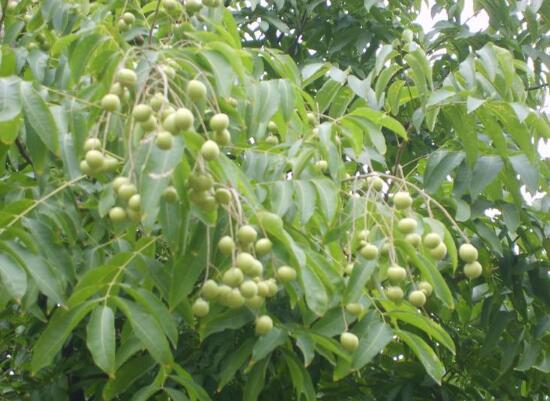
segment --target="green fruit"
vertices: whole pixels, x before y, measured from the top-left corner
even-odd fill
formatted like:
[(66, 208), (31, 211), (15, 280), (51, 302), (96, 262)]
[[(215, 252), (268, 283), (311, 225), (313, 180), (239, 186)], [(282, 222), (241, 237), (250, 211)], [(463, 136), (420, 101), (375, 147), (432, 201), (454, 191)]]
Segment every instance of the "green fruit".
[(391, 286), (385, 289), (385, 291), (387, 296), (391, 301), (398, 302), (402, 300), (404, 296), (404, 293), (401, 287), (395, 286)]
[(433, 232), (428, 234), (424, 237), (423, 242), (424, 246), (425, 246), (430, 249), (433, 249), (440, 245), (441, 241), (442, 242), (441, 238), (437, 233)]
[(411, 218), (404, 218), (398, 221), (398, 230), (403, 233), (406, 234), (411, 233), (415, 231), (417, 227), (417, 222), (415, 219)]
[(276, 282), (274, 279), (270, 279), (266, 281), (268, 288), (268, 292), (267, 297), (272, 297), (276, 295), (278, 291), (278, 287)]
[(216, 142), (215, 142), (211, 140), (207, 140), (202, 146), (200, 151), (202, 156), (206, 161), (210, 161), (214, 160), (218, 158), (220, 154), (220, 150)]
[(250, 280), (247, 280), (240, 285), (240, 291), (242, 296), (247, 299), (251, 298), (257, 295), (258, 288), (256, 283)]
[(266, 238), (262, 238), (255, 243), (255, 250), (257, 255), (262, 256), (263, 256), (271, 252), (272, 248), (272, 242), (268, 239)]
[(174, 79), (176, 75), (176, 72), (174, 68), (168, 65), (164, 65), (160, 68), (162, 68), (162, 70), (169, 80), (170, 79)]
[(215, 193), (215, 198), (218, 203), (226, 205), (227, 204), (231, 201), (231, 193), (228, 189), (224, 188), (218, 188)]
[(413, 38), (413, 33), (410, 29), (406, 29), (402, 31), (401, 39), (402, 41), (408, 43), (412, 42)]
[(412, 245), (412, 246), (417, 247), (419, 246), (422, 240), (420, 235), (416, 233), (409, 233), (411, 234), (407, 234), (405, 238), (405, 241)]
[(201, 82), (197, 80), (190, 80), (187, 85), (187, 92), (190, 98), (195, 101), (201, 100), (206, 98), (207, 90), (205, 85)]
[(421, 307), (425, 305), (427, 299), (425, 293), (421, 290), (414, 290), (409, 294), (408, 299), (410, 303), (417, 307)]
[(127, 184), (122, 184), (119, 188), (117, 192), (119, 198), (123, 201), (128, 201), (131, 197), (137, 193), (137, 189), (135, 185), (130, 183), (125, 183)]
[(102, 168), (102, 171), (107, 172), (115, 170), (119, 165), (120, 164), (118, 160), (113, 157), (106, 155), (104, 158), (104, 164)]
[(241, 252), (237, 255), (235, 263), (236, 263), (237, 268), (238, 267), (244, 272), (249, 275), (251, 275), (251, 273), (254, 269), (254, 265), (256, 261), (256, 259), (250, 254), (246, 252)]
[(126, 184), (130, 183), (129, 179), (127, 177), (119, 176), (114, 179), (112, 183), (112, 186), (115, 192), (118, 192), (119, 188), (124, 184)]
[(476, 248), (472, 245), (467, 243), (466, 244), (462, 244), (459, 249), (459, 255), (460, 259), (466, 263), (471, 263), (477, 260), (478, 258), (478, 252)]
[(432, 286), (429, 282), (425, 281), (421, 281), (418, 285), (418, 289), (422, 291), (423, 291), (426, 296), (427, 297), (431, 295), (433, 291), (433, 287)]
[(393, 197), (393, 202), (396, 208), (400, 210), (401, 210), (409, 208), (412, 204), (412, 199), (409, 193), (407, 192), (397, 192)]
[(168, 186), (163, 192), (163, 196), (166, 201), (170, 203), (173, 203), (177, 201), (178, 199), (178, 194), (176, 188), (172, 186)]
[(183, 130), (186, 131), (193, 127), (194, 121), (194, 117), (191, 111), (184, 107), (176, 110), (174, 114), (174, 118), (176, 126), (179, 130)]
[(236, 287), (238, 286), (243, 282), (244, 278), (243, 272), (239, 269), (235, 267), (231, 267), (223, 274), (222, 281), (225, 284), (232, 287)]
[(130, 219), (135, 222), (138, 223), (141, 221), (142, 216), (140, 212), (132, 209), (127, 209), (126, 211)]
[(234, 309), (239, 308), (244, 305), (245, 301), (245, 299), (237, 288), (233, 288), (227, 297), (228, 305), (229, 307)]
[(172, 11), (176, 9), (178, 4), (176, 0), (163, 0), (162, 3), (163, 6), (165, 10), (170, 11)]
[(369, 236), (370, 232), (368, 229), (364, 229), (360, 231), (358, 235), (358, 239), (362, 241), (367, 241)]
[(258, 296), (265, 297), (267, 297), (270, 292), (268, 283), (264, 281), (261, 281), (257, 283), (257, 292)]
[(261, 226), (266, 227), (275, 227), (282, 228), (283, 226), (283, 221), (280, 216), (276, 215), (276, 214), (265, 211), (261, 211), (257, 213), (257, 217), (259, 222)]
[(344, 349), (349, 352), (352, 352), (356, 350), (359, 344), (359, 340), (357, 336), (355, 334), (347, 332), (345, 332), (340, 335), (340, 342)]
[(96, 171), (102, 168), (103, 167), (105, 158), (101, 152), (97, 150), (91, 150), (86, 153), (85, 158), (87, 164), (92, 171)]
[(269, 121), (267, 128), (268, 132), (272, 133), (273, 134), (278, 133), (278, 127), (276, 123), (272, 121)]
[(277, 269), (277, 279), (283, 283), (287, 283), (296, 279), (297, 275), (297, 273), (295, 269), (291, 267), (287, 266), (282, 266)]
[(101, 149), (102, 147), (101, 140), (100, 142), (99, 138), (92, 137), (87, 139), (84, 144), (84, 150), (87, 151)]
[(173, 134), (177, 134), (179, 131), (178, 127), (176, 123), (176, 117), (175, 112), (172, 112), (165, 117), (162, 124), (163, 129)]
[(86, 175), (91, 176), (93, 173), (92, 169), (91, 169), (85, 159), (80, 162), (80, 169), (82, 173)]
[(137, 77), (136, 73), (132, 70), (125, 68), (119, 69), (116, 75), (116, 79), (122, 84), (126, 86), (133, 86), (135, 85), (137, 81)]
[[(225, 255), (231, 255), (232, 253), (235, 249), (235, 244), (233, 240), (230, 236), (224, 236), (219, 240), (218, 244), (218, 248), (221, 253)], [(242, 269), (242, 267), (238, 265), (238, 260), (236, 265)]]
[(377, 258), (379, 253), (378, 249), (375, 245), (371, 244), (366, 244), (366, 245), (362, 247), (360, 252), (363, 257), (368, 260), (373, 260)]
[(218, 114), (213, 115), (210, 120), (209, 125), (212, 130), (216, 132), (220, 132), (228, 128), (229, 126), (229, 118), (226, 114), (222, 113), (218, 113)]
[(346, 304), (345, 308), (347, 312), (354, 316), (359, 316), (363, 311), (363, 306), (359, 303), (349, 303), (347, 304)]
[(203, 285), (201, 289), (201, 296), (206, 299), (208, 300), (212, 300), (218, 297), (220, 290), (215, 280), (209, 279)]
[(193, 303), (192, 308), (192, 312), (194, 316), (201, 317), (205, 317), (209, 312), (209, 303), (203, 299), (199, 298)]
[(248, 299), (245, 299), (245, 305), (250, 308), (255, 309), (259, 309), (263, 304), (265, 300), (264, 297), (257, 295), (253, 297)]
[(257, 233), (256, 231), (252, 226), (248, 225), (243, 225), (245, 226), (240, 227), (237, 233), (237, 237), (239, 242), (244, 245), (247, 245), (255, 241), (257, 237)]
[(133, 25), (135, 21), (135, 17), (133, 14), (129, 12), (125, 12), (122, 17), (125, 23), (129, 25)]
[(124, 88), (120, 83), (116, 82), (111, 86), (109, 93), (114, 94), (120, 97), (121, 96), (123, 96), (124, 92)]
[(120, 100), (118, 96), (114, 94), (107, 94), (102, 98), (101, 103), (101, 107), (105, 110), (111, 112), (113, 112), (119, 109), (120, 105)]
[(317, 121), (314, 113), (312, 112), (308, 112), (307, 115), (307, 119), (310, 125), (315, 125)]
[(197, 188), (198, 190), (207, 191), (211, 189), (214, 183), (214, 181), (211, 175), (207, 174), (202, 174), (197, 177)]
[(273, 135), (268, 135), (265, 140), (266, 143), (270, 145), (277, 145), (279, 142), (279, 140), (277, 136)]
[(407, 273), (406, 269), (400, 266), (394, 265), (389, 267), (387, 271), (387, 275), (388, 279), (392, 282), (398, 282), (403, 281), (407, 277)]
[(321, 172), (325, 172), (328, 168), (328, 162), (325, 160), (320, 160), (316, 162), (315, 165), (316, 170), (317, 170)]
[(353, 271), (354, 265), (353, 263), (350, 263), (346, 265), (344, 269), (344, 273), (348, 275), (351, 275)]
[(221, 146), (225, 146), (230, 144), (231, 142), (231, 135), (229, 131), (227, 130), (223, 130), (223, 131), (214, 133), (214, 140)]
[(257, 260), (254, 260), (254, 262), (250, 271), (249, 274), (252, 277), (256, 277), (260, 276), (263, 272), (263, 266), (261, 262)]
[(151, 99), (149, 103), (149, 104), (154, 111), (159, 111), (164, 104), (165, 102), (164, 94), (163, 96), (161, 93), (155, 93), (153, 97)]
[(223, 305), (228, 306), (228, 299), (233, 290), (232, 288), (224, 284), (218, 286), (218, 296), (217, 298), (219, 302)]
[(168, 150), (172, 148), (173, 144), (173, 136), (170, 132), (166, 131), (159, 131), (158, 133), (157, 131), (155, 142), (158, 148), (162, 150)]
[(132, 114), (135, 120), (139, 122), (144, 122), (148, 120), (151, 116), (152, 114), (152, 110), (150, 106), (145, 104), (139, 104), (134, 107)]
[(128, 206), (129, 208), (134, 210), (135, 211), (139, 211), (141, 207), (141, 198), (139, 194), (134, 194), (128, 201)]
[(142, 128), (145, 132), (151, 132), (157, 129), (157, 119), (153, 116), (152, 115), (145, 121), (140, 123), (140, 124)]
[(467, 278), (471, 279), (475, 279), (481, 275), (483, 270), (481, 265), (478, 261), (474, 261), (469, 263), (465, 264), (464, 268), (464, 272)]
[(200, 207), (204, 210), (208, 212), (211, 212), (217, 209), (218, 205), (214, 197), (210, 195), (206, 195), (202, 201), (198, 203), (199, 208)]
[(118, 27), (120, 31), (126, 31), (128, 29), (128, 25), (123, 19), (119, 19), (117, 22), (117, 27)]
[(123, 208), (119, 207), (114, 207), (109, 210), (109, 217), (113, 223), (117, 224), (120, 223), (124, 222), (127, 216), (126, 212)]
[(367, 185), (376, 191), (378, 191), (378, 192), (382, 190), (384, 185), (384, 181), (379, 177), (368, 177), (367, 180)]
[(272, 319), (268, 316), (266, 315), (262, 315), (257, 318), (255, 324), (255, 333), (258, 335), (264, 335), (270, 332), (273, 328), (273, 323)]
[(203, 5), (201, 1), (202, 0), (187, 0), (185, 4), (186, 9), (188, 13), (193, 14), (197, 12), (201, 9)]
[(431, 256), (436, 260), (440, 260), (444, 259), (447, 253), (447, 248), (444, 243), (440, 243), (437, 247), (434, 248), (429, 251)]

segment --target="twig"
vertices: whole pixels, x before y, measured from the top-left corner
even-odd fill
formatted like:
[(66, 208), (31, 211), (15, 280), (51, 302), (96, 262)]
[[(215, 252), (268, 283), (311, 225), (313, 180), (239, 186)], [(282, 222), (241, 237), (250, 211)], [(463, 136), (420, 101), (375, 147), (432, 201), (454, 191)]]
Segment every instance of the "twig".
[(544, 83), (542, 84), (526, 88), (527, 91), (537, 90), (542, 88), (550, 86), (549, 85), (549, 83)]
[(1, 11), (2, 15), (0, 17), (0, 37), (2, 37), (3, 24), (5, 19), (7, 9), (9, 0), (3, 0), (2, 2)]
[(32, 160), (24, 144), (21, 140), (19, 136), (15, 141), (18, 149), (20, 153), (27, 163), (31, 165), (34, 170), (34, 165)]
[(148, 36), (148, 44), (151, 45), (152, 41), (152, 36), (153, 32), (156, 22), (160, 7), (161, 0), (157, 0), (157, 2), (155, 12), (152, 20), (151, 25)]

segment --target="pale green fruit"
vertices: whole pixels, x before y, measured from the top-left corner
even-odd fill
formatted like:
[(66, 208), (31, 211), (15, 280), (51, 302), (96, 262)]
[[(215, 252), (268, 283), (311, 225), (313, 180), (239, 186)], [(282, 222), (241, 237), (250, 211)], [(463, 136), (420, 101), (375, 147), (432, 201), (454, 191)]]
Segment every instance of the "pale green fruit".
[(229, 307), (234, 309), (239, 308), (243, 306), (245, 302), (245, 298), (240, 293), (239, 289), (235, 288), (230, 291), (227, 297), (228, 305)]
[(214, 134), (214, 140), (221, 146), (225, 146), (230, 144), (231, 142), (231, 135), (229, 131), (227, 130), (222, 130), (224, 131), (216, 132)]
[(177, 8), (178, 2), (175, 0), (163, 0), (162, 3), (163, 6), (166, 11), (172, 11), (176, 9)]
[(205, 85), (201, 82), (197, 80), (190, 80), (187, 85), (187, 92), (190, 98), (195, 101), (204, 99), (206, 98), (207, 90)]
[(132, 114), (135, 120), (139, 122), (144, 122), (148, 120), (151, 116), (152, 114), (152, 110), (150, 106), (145, 104), (139, 104), (134, 107)]
[(277, 269), (277, 279), (283, 283), (287, 283), (296, 279), (297, 275), (296, 271), (294, 268), (287, 266), (282, 266)]
[(97, 150), (102, 148), (102, 146), (101, 142), (99, 138), (92, 137), (87, 139), (84, 144), (84, 150), (87, 151), (93, 150)]
[(349, 332), (345, 332), (340, 335), (340, 342), (344, 349), (349, 352), (352, 352), (356, 350), (359, 344), (359, 340), (357, 336), (354, 334)]
[(424, 292), (424, 293), (427, 297), (431, 295), (433, 291), (433, 287), (432, 286), (429, 282), (425, 281), (421, 281), (418, 285), (418, 289)]
[(434, 248), (429, 251), (431, 256), (436, 260), (440, 260), (444, 259), (447, 253), (447, 248), (444, 243), (440, 243), (437, 247)]
[(375, 245), (371, 244), (367, 244), (362, 247), (360, 252), (362, 256), (368, 260), (373, 260), (377, 258), (379, 253), (378, 249)]
[(310, 125), (315, 125), (317, 121), (316, 118), (315, 114), (312, 112), (308, 112), (307, 115), (307, 119)]
[(245, 305), (250, 308), (253, 309), (259, 309), (263, 304), (265, 300), (265, 298), (261, 296), (257, 295), (253, 297), (248, 299), (245, 299)]
[(224, 284), (223, 284), (218, 287), (218, 295), (217, 299), (222, 305), (229, 306), (228, 304), (229, 300), (229, 296), (232, 292), (232, 288)]
[(367, 241), (369, 236), (370, 232), (368, 229), (364, 229), (360, 231), (358, 235), (359, 240), (363, 241)]
[(387, 297), (391, 300), (395, 302), (398, 302), (402, 300), (404, 296), (404, 293), (401, 287), (395, 286), (391, 286), (385, 289)]
[(212, 130), (216, 132), (221, 132), (229, 127), (229, 118), (226, 114), (222, 113), (218, 113), (218, 114), (213, 115), (210, 120), (209, 125)]
[(269, 135), (265, 138), (265, 142), (270, 145), (277, 145), (279, 142), (279, 140), (277, 136), (275, 135)]
[(125, 23), (129, 25), (133, 25), (135, 21), (135, 15), (130, 12), (125, 12), (122, 17)]
[(348, 275), (351, 275), (354, 267), (354, 264), (352, 263), (350, 263), (346, 265), (344, 269), (344, 273)]
[(193, 127), (194, 121), (194, 117), (192, 113), (189, 109), (185, 108), (180, 108), (175, 112), (174, 116), (176, 127), (180, 130), (186, 131)]
[(125, 183), (120, 186), (117, 192), (119, 198), (123, 201), (128, 201), (133, 195), (137, 193), (137, 189), (135, 185), (130, 183)]
[(109, 210), (109, 217), (113, 223), (118, 224), (116, 223), (121, 223), (125, 221), (127, 216), (126, 212), (123, 208), (116, 206), (118, 207), (114, 207)]
[(220, 293), (220, 289), (215, 280), (209, 279), (203, 285), (201, 289), (201, 296), (208, 300), (216, 299)]
[(135, 211), (139, 211), (141, 207), (141, 198), (139, 194), (134, 194), (128, 201), (128, 206), (129, 208), (134, 210)]
[(167, 131), (168, 131), (173, 134), (177, 134), (179, 131), (179, 129), (177, 125), (176, 116), (176, 112), (172, 112), (168, 114), (167, 114), (165, 118), (163, 120), (162, 127)]
[(464, 268), (464, 272), (467, 278), (471, 279), (475, 279), (481, 275), (483, 270), (481, 264), (477, 261), (473, 261), (473, 262), (465, 264)]
[(278, 128), (277, 124), (273, 121), (269, 121), (267, 128), (268, 132), (272, 133), (276, 133), (278, 132)]
[(363, 306), (359, 303), (349, 303), (347, 304), (346, 304), (345, 308), (347, 312), (354, 316), (359, 316), (363, 311)]
[(260, 276), (263, 272), (263, 264), (258, 260), (254, 260), (254, 262), (250, 271), (249, 274), (252, 277), (256, 277)]
[(119, 188), (124, 184), (126, 184), (130, 183), (129, 179), (127, 177), (119, 176), (114, 179), (112, 183), (113, 189), (116, 192), (118, 192)]
[(270, 332), (273, 328), (273, 323), (272, 319), (268, 316), (266, 315), (262, 315), (257, 318), (255, 324), (255, 331), (257, 335), (264, 335)]
[(406, 209), (410, 207), (412, 204), (412, 199), (409, 193), (401, 191), (396, 193), (395, 194), (393, 198), (393, 202), (396, 208), (400, 210)]
[(409, 295), (408, 299), (410, 303), (417, 307), (421, 307), (425, 305), (427, 299), (425, 293), (421, 290), (413, 290)]
[(154, 111), (159, 111), (164, 104), (165, 102), (165, 96), (160, 93), (156, 93), (151, 99), (149, 103), (151, 107)]
[(136, 73), (132, 70), (125, 68), (119, 69), (116, 75), (116, 79), (122, 84), (126, 86), (133, 86), (135, 85), (137, 81), (137, 77)]
[(269, 286), (267, 282), (265, 281), (261, 281), (257, 283), (257, 292), (258, 296), (265, 297), (267, 297), (269, 293)]
[(406, 234), (411, 233), (415, 231), (417, 227), (417, 222), (415, 219), (411, 218), (404, 218), (398, 221), (398, 230), (403, 233)]
[(462, 244), (459, 249), (459, 255), (460, 259), (466, 263), (471, 263), (477, 260), (478, 258), (478, 252), (476, 248), (472, 245), (467, 243), (466, 244)]
[(219, 157), (220, 153), (220, 150), (217, 143), (216, 142), (211, 140), (207, 140), (202, 146), (200, 151), (202, 156), (206, 161), (210, 161), (215, 160)]
[(315, 163), (315, 168), (320, 172), (325, 172), (328, 168), (328, 162), (325, 160), (320, 160)]
[(159, 149), (164, 150), (168, 150), (172, 148), (174, 139), (173, 140), (173, 136), (170, 132), (166, 131), (159, 131), (156, 135), (155, 143)]
[(123, 96), (124, 92), (124, 88), (119, 82), (115, 82), (111, 87), (109, 93), (114, 94), (120, 97), (121, 96)]
[(393, 282), (399, 282), (403, 281), (407, 277), (407, 273), (406, 269), (400, 266), (395, 265), (388, 267), (387, 275), (389, 280)]
[(118, 160), (113, 157), (109, 155), (105, 155), (104, 159), (104, 163), (102, 169), (103, 172), (109, 172), (114, 170), (118, 168), (120, 163)]
[(243, 272), (239, 269), (235, 267), (231, 267), (226, 271), (225, 272), (222, 279), (223, 283), (227, 285), (232, 287), (236, 287), (238, 286), (243, 282), (244, 278)]
[(85, 156), (85, 160), (89, 167), (92, 171), (96, 171), (102, 168), (105, 160), (103, 155), (100, 151), (96, 150), (91, 150), (87, 152)]
[(263, 256), (271, 252), (272, 248), (272, 243), (269, 239), (265, 238), (263, 238), (258, 240), (255, 244), (255, 250), (257, 255), (259, 256)]
[(269, 279), (268, 281), (267, 279), (268, 291), (267, 297), (272, 297), (276, 295), (278, 291), (278, 287), (276, 281), (273, 279)]
[(201, 1), (202, 0), (188, 0), (185, 2), (185, 6), (188, 13), (193, 14), (197, 12), (201, 9), (203, 5)]
[(145, 121), (140, 123), (140, 124), (142, 128), (145, 132), (151, 132), (153, 131), (157, 128), (158, 124), (157, 119), (153, 116), (152, 115)]
[(199, 298), (193, 303), (192, 308), (192, 314), (198, 317), (205, 317), (209, 312), (209, 303), (205, 300), (201, 298)]
[(247, 245), (255, 241), (257, 237), (257, 233), (256, 231), (252, 226), (248, 225), (243, 225), (245, 226), (240, 227), (237, 233), (237, 237), (239, 242), (244, 245)]
[(94, 173), (86, 161), (87, 160), (82, 160), (80, 163), (80, 169), (83, 174), (90, 176)]
[(240, 291), (242, 296), (247, 299), (251, 298), (257, 295), (258, 290), (257, 285), (254, 281), (248, 280), (247, 280), (240, 285)]
[(419, 234), (415, 233), (410, 233), (405, 236), (405, 241), (415, 247), (418, 247), (420, 244), (422, 240), (421, 236)]
[(231, 193), (228, 189), (224, 188), (218, 188), (215, 193), (215, 197), (216, 201), (220, 204), (226, 205), (227, 204), (231, 201)]
[(246, 252), (241, 252), (237, 255), (236, 260), (236, 266), (240, 268), (241, 270), (247, 274), (251, 274), (250, 273), (254, 268), (254, 264), (256, 260), (252, 255)]
[(129, 218), (133, 221), (137, 223), (141, 222), (142, 214), (138, 211), (128, 208), (126, 211)]
[(441, 241), (442, 242), (441, 238), (437, 233), (433, 232), (429, 233), (424, 237), (423, 242), (424, 246), (425, 246), (430, 249), (433, 249), (440, 245)]
[(166, 201), (170, 203), (173, 203), (177, 201), (178, 199), (178, 194), (176, 188), (172, 186), (168, 186), (163, 192), (163, 196)]
[(378, 191), (378, 192), (382, 190), (384, 185), (384, 181), (379, 177), (368, 177), (367, 180), (367, 185), (376, 191)]
[(120, 108), (120, 99), (117, 95), (113, 94), (107, 94), (102, 98), (101, 103), (101, 107), (105, 110), (110, 112), (114, 112)]

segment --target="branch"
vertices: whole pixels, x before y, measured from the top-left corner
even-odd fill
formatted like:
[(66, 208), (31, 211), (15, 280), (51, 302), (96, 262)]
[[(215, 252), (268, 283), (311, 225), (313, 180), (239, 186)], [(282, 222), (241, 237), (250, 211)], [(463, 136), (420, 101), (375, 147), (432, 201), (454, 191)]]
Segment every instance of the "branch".
[(2, 15), (0, 17), (0, 37), (3, 36), (2, 33), (3, 25), (5, 18), (9, 0), (3, 0), (1, 6), (1, 11)]
[(157, 0), (156, 8), (154, 14), (148, 36), (148, 44), (151, 45), (152, 40), (152, 36), (153, 32), (156, 22), (159, 11), (161, 0)]
[(18, 137), (15, 142), (18, 149), (20, 153), (27, 163), (31, 165), (34, 169), (34, 165), (29, 153), (28, 152), (20, 137)]
[(526, 88), (527, 91), (537, 90), (542, 88), (550, 86), (549, 85), (549, 83), (544, 83), (542, 84)]

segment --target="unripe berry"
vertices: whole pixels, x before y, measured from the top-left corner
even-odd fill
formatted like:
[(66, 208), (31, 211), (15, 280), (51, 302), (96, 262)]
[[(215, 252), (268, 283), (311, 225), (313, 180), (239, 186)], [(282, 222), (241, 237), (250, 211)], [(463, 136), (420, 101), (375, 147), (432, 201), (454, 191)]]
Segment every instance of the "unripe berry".
[(263, 272), (263, 267), (262, 263), (258, 260), (254, 260), (254, 261), (251, 268), (249, 272), (249, 275), (252, 277), (256, 277), (260, 276)]
[(126, 177), (121, 176), (117, 177), (113, 180), (112, 185), (115, 192), (117, 192), (122, 185), (130, 183), (129, 179)]
[(268, 281), (267, 279), (268, 292), (267, 297), (272, 297), (276, 295), (278, 291), (278, 287), (276, 281), (273, 279), (269, 279)]
[(102, 98), (101, 103), (102, 108), (107, 111), (112, 112), (113, 112), (119, 109), (120, 105), (120, 100), (118, 96), (114, 94), (107, 94)]
[(100, 151), (96, 150), (91, 150), (86, 153), (85, 160), (89, 167), (92, 171), (96, 171), (102, 168), (104, 163), (104, 157), (102, 153)]
[(209, 303), (203, 299), (199, 298), (193, 303), (192, 308), (192, 314), (198, 317), (203, 317), (209, 314)]
[(225, 271), (225, 272), (222, 279), (223, 283), (231, 287), (237, 287), (243, 282), (244, 278), (243, 272), (239, 269), (235, 267), (232, 267)]
[(416, 233), (410, 233), (405, 236), (405, 241), (412, 245), (414, 247), (418, 247), (420, 244), (422, 240), (420, 235)]
[(233, 288), (227, 297), (227, 304), (229, 307), (234, 309), (239, 308), (244, 305), (245, 301), (245, 299), (237, 288)]
[(482, 274), (482, 269), (483, 271), (481, 264), (477, 261), (473, 261), (473, 262), (465, 264), (464, 268), (464, 272), (467, 278), (472, 279), (474, 279), (478, 277)]
[(325, 160), (320, 160), (315, 163), (315, 168), (320, 172), (325, 172), (328, 168), (328, 162)]
[(220, 204), (226, 205), (227, 204), (231, 201), (231, 193), (228, 189), (224, 188), (218, 188), (215, 193), (215, 197), (216, 201)]
[(430, 249), (433, 249), (440, 245), (441, 241), (442, 241), (440, 236), (437, 233), (433, 232), (429, 233), (424, 237), (423, 242), (424, 246), (425, 246)]
[(268, 283), (264, 281), (261, 281), (257, 283), (257, 294), (262, 297), (267, 297), (269, 293), (269, 287)]
[(157, 124), (158, 126), (157, 119), (153, 116), (152, 115), (145, 121), (140, 123), (140, 124), (142, 128), (145, 132), (151, 132), (157, 129)]
[(204, 159), (208, 161), (210, 161), (214, 160), (218, 158), (220, 154), (220, 150), (216, 142), (215, 142), (211, 140), (208, 140), (202, 145), (201, 150), (201, 154)]
[(431, 256), (436, 260), (440, 260), (444, 259), (447, 253), (447, 248), (444, 243), (441, 242), (438, 246), (434, 248), (429, 251)]
[(128, 201), (128, 207), (134, 210), (135, 211), (139, 211), (141, 207), (141, 198), (139, 194), (134, 194)]
[(354, 316), (359, 316), (363, 311), (363, 306), (359, 303), (349, 303), (347, 304), (346, 304), (345, 308), (347, 312)]
[(263, 304), (265, 299), (261, 296), (257, 295), (253, 297), (248, 299), (245, 299), (245, 305), (250, 308), (255, 309), (259, 309)]
[(367, 180), (367, 185), (376, 191), (380, 192), (383, 188), (384, 182), (380, 177), (368, 177)]
[(356, 350), (359, 344), (359, 340), (357, 336), (355, 334), (347, 332), (345, 332), (340, 335), (340, 342), (344, 349), (349, 352), (352, 352)]
[(403, 192), (397, 192), (393, 197), (393, 202), (396, 208), (400, 210), (406, 209), (410, 207), (412, 204), (412, 199), (409, 193), (405, 192), (401, 191)]
[(204, 99), (206, 98), (207, 90), (205, 85), (201, 82), (197, 80), (190, 80), (187, 85), (187, 92), (190, 98), (195, 101)]
[(250, 280), (247, 280), (240, 285), (240, 291), (242, 296), (247, 299), (251, 298), (257, 295), (258, 288), (256, 283)]
[(312, 112), (308, 112), (307, 115), (307, 119), (310, 125), (315, 125), (317, 121), (314, 113)]
[(245, 226), (240, 227), (237, 233), (237, 237), (239, 242), (244, 245), (247, 245), (255, 241), (257, 237), (257, 233), (256, 231), (252, 226), (248, 225), (243, 225)]
[(402, 300), (404, 296), (404, 293), (401, 287), (395, 286), (391, 286), (386, 289), (386, 294), (389, 299), (395, 302), (398, 302)]
[(218, 114), (213, 115), (210, 120), (209, 125), (212, 130), (216, 132), (220, 132), (228, 128), (229, 126), (229, 118), (226, 114), (222, 113), (218, 113)]
[(163, 196), (166, 201), (170, 203), (173, 203), (177, 201), (178, 199), (178, 194), (176, 188), (172, 186), (168, 186), (163, 192)]
[(137, 81), (137, 77), (136, 73), (132, 70), (125, 68), (121, 68), (117, 73), (116, 77), (119, 82), (126, 86), (133, 86), (135, 85)]
[(420, 290), (413, 290), (409, 295), (408, 299), (410, 303), (417, 307), (421, 307), (425, 305), (426, 301), (426, 296), (424, 292)]
[(353, 271), (354, 265), (353, 263), (350, 263), (346, 265), (344, 269), (344, 273), (348, 275), (351, 275)]
[(424, 293), (427, 297), (431, 295), (433, 291), (433, 287), (432, 286), (429, 282), (425, 281), (421, 281), (418, 285), (418, 289), (424, 292)]
[(132, 114), (135, 120), (139, 122), (144, 122), (148, 120), (151, 116), (152, 114), (152, 110), (150, 106), (145, 104), (139, 104), (134, 107)]
[(176, 113), (174, 112), (170, 112), (172, 113), (167, 113), (164, 119), (163, 118), (162, 126), (164, 130), (168, 131), (173, 134), (177, 134), (179, 131), (178, 127), (176, 123)]
[(109, 210), (109, 217), (114, 224), (115, 222), (115, 224), (124, 222), (127, 216), (126, 212), (123, 208), (119, 207), (114, 207)]
[(404, 218), (398, 221), (398, 230), (403, 233), (406, 234), (414, 232), (416, 230), (417, 224), (416, 220), (412, 218)]
[(364, 241), (368, 241), (368, 237), (370, 233), (371, 232), (367, 229), (364, 229), (360, 231), (358, 235), (359, 240)]
[(393, 282), (399, 282), (405, 280), (407, 273), (406, 269), (400, 266), (395, 265), (388, 267), (387, 275), (389, 280)]
[(186, 10), (188, 13), (193, 14), (197, 12), (201, 9), (203, 5), (201, 1), (202, 0), (187, 0), (185, 4)]
[(208, 300), (214, 299), (218, 297), (220, 290), (217, 283), (213, 280), (209, 278), (203, 285), (201, 289), (201, 296)]
[(157, 131), (155, 142), (158, 148), (162, 150), (168, 150), (172, 148), (173, 144), (173, 136), (170, 132), (166, 131), (159, 131), (158, 133)]
[(296, 271), (294, 268), (287, 266), (282, 266), (277, 269), (277, 279), (283, 283), (287, 283), (296, 279), (297, 275)]
[(149, 103), (151, 107), (154, 111), (159, 111), (163, 105), (165, 101), (165, 100), (164, 96), (160, 93), (156, 93), (151, 99)]
[(264, 335), (271, 331), (273, 327), (273, 323), (272, 319), (268, 316), (266, 315), (262, 315), (256, 319), (255, 326), (255, 331), (257, 335)]
[(122, 184), (119, 188), (117, 192), (119, 198), (123, 201), (128, 201), (133, 195), (137, 193), (137, 189), (135, 185), (130, 183), (125, 183), (127, 184)]
[(246, 252), (241, 252), (237, 255), (235, 263), (236, 263), (237, 268), (238, 267), (244, 272), (249, 275), (252, 270), (253, 270), (255, 261), (256, 259), (250, 254)]
[(269, 239), (265, 238), (261, 238), (263, 239), (258, 240), (255, 245), (255, 250), (258, 256), (263, 256), (271, 252), (272, 248), (272, 243)]
[(192, 113), (189, 109), (185, 108), (179, 108), (174, 115), (175, 123), (178, 129), (187, 131), (193, 126), (194, 122), (194, 117)]
[(230, 144), (231, 142), (231, 135), (229, 131), (227, 130), (222, 130), (224, 131), (216, 132), (214, 134), (214, 140), (221, 146), (225, 146)]
[(368, 260), (373, 260), (377, 258), (379, 253), (378, 249), (375, 245), (371, 244), (366, 244), (366, 245), (362, 247), (360, 252), (362, 256)]
[(172, 11), (176, 9), (177, 5), (178, 4), (176, 0), (163, 0), (162, 3), (163, 6), (165, 10), (170, 11)]
[(277, 136), (275, 135), (269, 135), (265, 138), (265, 142), (270, 145), (277, 145), (279, 142), (279, 140)]
[(87, 139), (84, 144), (84, 150), (87, 151), (101, 149), (102, 145), (100, 140), (99, 139), (99, 138), (92, 137)]
[(466, 263), (471, 263), (477, 260), (478, 258), (478, 252), (476, 248), (472, 245), (467, 243), (466, 244), (462, 244), (459, 249), (459, 255), (460, 259)]
[(82, 173), (89, 176), (93, 175), (93, 172), (86, 161), (87, 160), (82, 160), (80, 163), (80, 169)]

